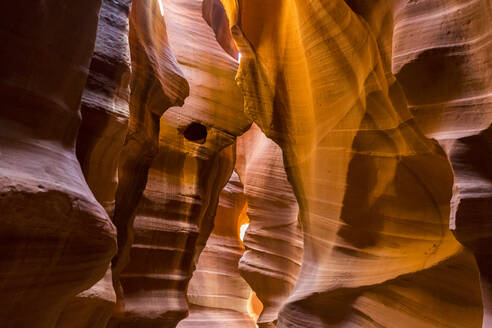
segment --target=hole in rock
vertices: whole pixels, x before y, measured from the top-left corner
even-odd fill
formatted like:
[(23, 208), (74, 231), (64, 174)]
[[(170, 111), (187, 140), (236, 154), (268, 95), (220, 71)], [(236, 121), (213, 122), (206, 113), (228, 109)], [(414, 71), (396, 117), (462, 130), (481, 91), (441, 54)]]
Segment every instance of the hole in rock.
[(205, 143), (207, 135), (207, 128), (203, 125), (199, 123), (195, 122), (193, 122), (186, 128), (184, 132), (184, 136), (187, 140), (202, 144)]

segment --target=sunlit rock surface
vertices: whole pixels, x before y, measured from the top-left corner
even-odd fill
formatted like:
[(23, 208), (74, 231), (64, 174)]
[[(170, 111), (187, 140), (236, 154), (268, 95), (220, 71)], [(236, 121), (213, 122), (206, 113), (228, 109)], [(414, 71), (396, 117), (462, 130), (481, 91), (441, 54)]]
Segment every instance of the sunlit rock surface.
[(281, 149), (271, 140), (266, 137), (254, 123), (250, 129), (238, 139), (236, 167), (244, 184), (244, 191), (247, 202), (247, 216), (250, 222), (244, 238), (244, 243), (246, 250), (239, 264), (239, 269), (242, 275), (252, 288), (263, 305), (263, 310), (257, 322), (260, 327), (271, 327), (278, 317), (278, 313), (290, 294), (299, 274), (302, 258), (303, 246), (302, 233), (298, 219), (298, 206), (291, 186), (287, 180), (283, 162)]
[(2, 100), (0, 115), (0, 320), (3, 327), (53, 327), (65, 304), (78, 293), (88, 288), (102, 278), (116, 249), (116, 231), (103, 207), (97, 202), (87, 184), (75, 154), (75, 144), (80, 121), (79, 105), (86, 82), (96, 37), (101, 1), (45, 1), (21, 1), (1, 1), (0, 38), (3, 47), (0, 53), (0, 92)]
[[(388, 72), (387, 51), (370, 21), (363, 18), (367, 13), (356, 14), (354, 10), (362, 10), (356, 3), (349, 5), (343, 1), (294, 1), (274, 2), (254, 1), (242, 2), (240, 7), (233, 1), (223, 0), (242, 58), (237, 79), (245, 99), (245, 111), (265, 133), (282, 147), (286, 171), (297, 196), (304, 233), (304, 255), (301, 272), (294, 290), (279, 316), (278, 327), (377, 326), (392, 327), (396, 321), (403, 327), (429, 327), (442, 324), (457, 327), (475, 327), (481, 323), (481, 310), (476, 271), (469, 253), (464, 253), (448, 228), (453, 177), (451, 168), (444, 152), (437, 143), (426, 138), (420, 131), (407, 108), (403, 94), (394, 89), (394, 79)], [(446, 278), (459, 288), (449, 288), (450, 283), (436, 286), (435, 281)], [(392, 298), (395, 305), (387, 305)]]
[(455, 177), (450, 226), (459, 241), (474, 253), (480, 269), (484, 310), (483, 328), (492, 325), (492, 291), (490, 287), (492, 276), (492, 169), (490, 165), (492, 157), (492, 35), (490, 24), (492, 17), (491, 1), (473, 0), (475, 1), (454, 1), (446, 3), (436, 3), (432, 1), (421, 1), (412, 3), (397, 0), (394, 13), (395, 23), (393, 69), (407, 96), (410, 107), (419, 125), (428, 136), (437, 139), (447, 153), (453, 166)]
[(162, 3), (169, 44), (190, 87), (190, 94), (182, 107), (172, 107), (165, 112), (160, 120), (158, 149), (149, 169), (147, 184), (136, 210), (134, 223), (127, 223), (125, 232), (128, 238), (120, 246), (121, 257), (116, 265), (122, 289), (118, 306), (110, 325), (117, 327), (146, 327), (150, 326), (173, 327), (187, 315), (186, 290), (199, 255), (212, 231), (215, 212), (220, 192), (229, 179), (233, 169), (235, 156), (233, 144), (236, 136), (241, 134), (249, 127), (250, 121), (244, 116), (241, 93), (234, 80), (237, 62), (223, 50), (217, 42), (213, 31), (202, 18), (202, 1), (169, 0)]

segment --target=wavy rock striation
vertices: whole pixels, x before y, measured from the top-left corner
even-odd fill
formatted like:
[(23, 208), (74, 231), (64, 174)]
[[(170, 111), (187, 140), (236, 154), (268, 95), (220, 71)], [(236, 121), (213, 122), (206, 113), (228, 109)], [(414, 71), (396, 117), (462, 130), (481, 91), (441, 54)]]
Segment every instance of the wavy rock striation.
[[(256, 327), (267, 328), (308, 327), (475, 328), (492, 326), (492, 100), (492, 8), (490, 0), (281, 0), (122, 0), (54, 1), (0, 0), (0, 97), (0, 326), (11, 328), (125, 328)], [(239, 226), (251, 222), (241, 244)]]
[(247, 219), (244, 215), (245, 198), (242, 185), (235, 171), (227, 184), (220, 194), (217, 210), (214, 221), (215, 227), (207, 242), (206, 246), (200, 255), (197, 267), (190, 282), (187, 294), (187, 298), (190, 305), (190, 316), (179, 323), (178, 328), (207, 327), (241, 328), (256, 327), (254, 321), (248, 314), (248, 302), (251, 295), (251, 289), (239, 274), (238, 263), (244, 251), (239, 234), (240, 227)]
[(0, 239), (0, 322), (3, 327), (53, 327), (60, 312), (72, 297), (94, 284), (103, 276), (116, 249), (115, 230), (102, 206), (96, 201), (85, 180), (75, 153), (75, 145), (80, 119), (79, 108), (95, 42), (101, 1), (21, 1), (1, 1), (0, 41), (3, 45), (0, 54), (0, 92), (2, 99), (0, 114)]
[[(445, 154), (437, 143), (426, 138), (417, 126), (393, 77), (388, 71), (388, 51), (383, 40), (386, 34), (378, 32), (375, 24), (379, 6), (367, 9), (354, 2), (315, 0), (274, 2), (254, 1), (241, 2), (240, 8), (235, 1), (223, 0), (242, 59), (237, 78), (245, 99), (245, 111), (269, 138), (273, 139), (282, 148), (287, 175), (297, 197), (304, 234), (304, 252), (301, 272), (293, 292), (280, 314), (278, 327), (325, 327), (346, 325), (356, 327), (392, 327), (396, 321), (403, 327), (434, 327), (439, 324), (454, 327), (477, 327), (480, 323), (481, 314), (476, 268), (469, 254), (464, 252), (448, 228), (453, 178), (451, 168)], [(390, 17), (383, 9), (381, 19)]]
[(229, 179), (233, 169), (235, 156), (233, 144), (236, 136), (244, 132), (251, 123), (243, 114), (241, 94), (234, 81), (237, 62), (225, 53), (217, 42), (213, 31), (202, 18), (202, 1), (167, 0), (161, 2), (167, 25), (170, 45), (190, 86), (190, 94), (182, 108), (173, 107), (167, 110), (160, 121), (158, 150), (148, 172), (148, 182), (135, 212), (135, 222), (125, 224), (126, 241), (121, 246), (121, 253), (130, 260), (126, 266), (124, 261), (116, 265), (121, 271), (120, 279), (122, 287), (119, 306), (111, 322), (112, 327), (146, 327), (150, 326), (173, 327), (187, 315), (188, 309), (185, 298), (187, 286), (201, 251), (204, 247), (213, 227), (213, 221), (220, 192)]
[(129, 126), (119, 163), (118, 173), (119, 179), (116, 195), (113, 220), (118, 230), (118, 254), (113, 260), (113, 282), (119, 300), (123, 298), (123, 292), (120, 285), (119, 275), (128, 262), (131, 240), (129, 234), (133, 224), (136, 209), (146, 185), (149, 168), (158, 153), (160, 122), (161, 115), (170, 107), (182, 105), (189, 92), (189, 86), (181, 71), (168, 42), (165, 22), (160, 12), (158, 1), (154, 0), (133, 1), (130, 16), (129, 42), (130, 46), (132, 74), (130, 84), (131, 89)]
[[(128, 17), (130, 0), (118, 1), (103, 0), (100, 12), (94, 53), (92, 58), (88, 80), (83, 92), (81, 105), (82, 121), (76, 145), (76, 152), (86, 180), (97, 201), (101, 203), (111, 218), (114, 208), (115, 193), (118, 181), (117, 176), (119, 157), (126, 136), (129, 114), (129, 84), (131, 71), (128, 35), (129, 26)], [(65, 308), (57, 322), (57, 327), (75, 328), (80, 327), (104, 328), (111, 317), (116, 298), (112, 282), (112, 273), (110, 267), (104, 277), (95, 285), (73, 298)]]
[(239, 138), (237, 150), (238, 157), (236, 165), (238, 171), (244, 184), (244, 191), (247, 201), (247, 213), (250, 223), (244, 238), (244, 243), (246, 250), (239, 263), (239, 269), (242, 275), (255, 292), (263, 306), (263, 310), (257, 321), (259, 327), (272, 327), (277, 320), (278, 313), (290, 294), (299, 274), (302, 258), (303, 246), (302, 233), (298, 219), (298, 206), (292, 188), (287, 179), (284, 167), (281, 149), (271, 140), (266, 137), (254, 123), (249, 131)]
[(454, 191), (450, 224), (460, 242), (474, 253), (480, 270), (484, 311), (483, 328), (492, 325), (492, 297), (490, 283), (492, 278), (491, 251), (492, 221), (490, 217), (492, 210), (492, 170), (489, 165), (492, 155), (492, 32), (489, 25), (492, 20), (492, 9), (490, 1), (475, 0), (471, 1), (452, 1), (444, 3), (429, 1), (422, 1), (411, 3), (397, 0), (394, 13), (395, 17), (394, 53), (393, 69), (407, 96), (410, 107), (418, 123), (427, 135), (438, 140), (447, 153), (452, 163), (455, 175)]

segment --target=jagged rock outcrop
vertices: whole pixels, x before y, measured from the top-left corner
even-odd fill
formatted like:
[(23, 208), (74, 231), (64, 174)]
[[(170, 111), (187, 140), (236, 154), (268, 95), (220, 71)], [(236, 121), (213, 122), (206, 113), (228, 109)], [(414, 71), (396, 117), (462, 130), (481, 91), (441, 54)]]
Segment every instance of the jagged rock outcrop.
[(489, 164), (492, 157), (492, 33), (490, 26), (492, 19), (492, 9), (490, 1), (482, 0), (472, 1), (452, 1), (444, 3), (429, 1), (410, 2), (396, 1), (395, 12), (394, 58), (393, 69), (407, 96), (410, 107), (419, 125), (427, 135), (438, 140), (450, 158), (454, 170), (455, 178), (450, 225), (459, 241), (474, 253), (480, 270), (484, 311), (483, 328), (492, 325), (492, 291), (490, 287), (492, 276), (492, 219), (492, 169)]
[(247, 201), (247, 213), (250, 223), (244, 238), (244, 243), (246, 250), (239, 264), (239, 269), (242, 275), (255, 292), (263, 306), (263, 310), (257, 321), (259, 327), (272, 327), (277, 320), (278, 313), (290, 294), (299, 274), (302, 258), (303, 247), (302, 232), (298, 220), (298, 206), (291, 186), (287, 180), (281, 150), (272, 140), (267, 138), (254, 123), (249, 131), (238, 139), (236, 167), (244, 184), (244, 191)]
[(78, 293), (88, 288), (102, 278), (116, 249), (115, 230), (102, 206), (97, 202), (87, 185), (75, 154), (75, 143), (80, 120), (79, 108), (95, 42), (100, 1), (40, 1), (1, 1), (0, 41), (3, 45), (0, 54), (0, 92), (2, 99), (0, 114), (0, 254), (0, 322), (3, 327), (53, 327), (66, 302)]
[[(117, 184), (117, 169), (121, 150), (126, 136), (129, 112), (130, 53), (128, 39), (128, 17), (130, 4), (130, 0), (103, 0), (100, 12), (95, 47), (90, 67), (89, 77), (83, 93), (81, 106), (82, 122), (76, 144), (76, 152), (86, 180), (97, 201), (105, 208), (111, 218), (114, 208), (114, 201)], [(116, 301), (116, 297), (112, 282), (112, 273), (109, 267), (107, 272), (100, 281), (89, 289), (77, 295), (66, 306), (57, 322), (57, 327), (77, 328), (78, 327), (105, 328), (110, 318)]]
[(121, 256), (117, 265), (121, 273), (119, 277), (122, 287), (119, 305), (109, 326), (122, 327), (146, 327), (150, 326), (173, 327), (187, 315), (186, 290), (199, 255), (212, 231), (215, 212), (220, 192), (229, 179), (233, 169), (235, 156), (233, 144), (236, 136), (244, 132), (251, 123), (243, 114), (241, 94), (234, 81), (237, 64), (235, 60), (225, 53), (217, 42), (213, 31), (202, 18), (202, 3), (198, 0), (165, 0), (162, 5), (170, 45), (190, 86), (190, 94), (182, 108), (173, 107), (167, 110), (160, 121), (159, 146), (148, 173), (148, 181), (141, 200), (138, 205), (134, 223), (128, 220), (125, 226), (125, 242), (120, 245), (120, 253), (129, 259), (128, 266)]
[[(301, 272), (291, 297), (280, 313), (278, 327), (320, 327), (350, 325), (356, 327), (378, 326), (391, 327), (397, 322), (403, 327), (433, 327), (440, 324), (455, 327), (477, 327), (481, 320), (481, 302), (476, 296), (478, 289), (476, 268), (469, 254), (464, 252), (448, 228), (453, 175), (447, 157), (437, 143), (426, 138), (416, 125), (401, 93), (387, 69), (387, 51), (368, 16), (353, 10), (361, 10), (356, 3), (323, 0), (270, 2), (260, 1), (241, 2), (240, 8), (235, 1), (223, 0), (242, 59), (237, 78), (245, 99), (245, 111), (265, 133), (282, 147), (287, 174), (297, 196), (304, 233), (304, 256)], [(434, 283), (447, 280), (445, 284)]]
[(220, 194), (217, 210), (214, 222), (215, 227), (207, 242), (206, 246), (200, 255), (197, 267), (190, 282), (187, 294), (187, 298), (190, 305), (190, 316), (179, 323), (178, 328), (207, 327), (241, 328), (256, 327), (254, 320), (248, 315), (248, 302), (251, 295), (251, 289), (239, 274), (238, 263), (245, 249), (240, 240), (239, 231), (242, 224), (247, 222), (247, 218), (244, 213), (245, 201), (245, 196), (243, 192), (243, 186), (240, 181), (238, 175), (234, 172), (227, 184)]

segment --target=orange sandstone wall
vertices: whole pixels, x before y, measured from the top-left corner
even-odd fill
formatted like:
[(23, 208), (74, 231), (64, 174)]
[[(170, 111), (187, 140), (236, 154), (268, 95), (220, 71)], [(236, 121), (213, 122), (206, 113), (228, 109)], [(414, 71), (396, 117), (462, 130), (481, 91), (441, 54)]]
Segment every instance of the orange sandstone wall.
[[(432, 327), (442, 324), (457, 327), (478, 327), (482, 322), (476, 267), (469, 253), (464, 251), (448, 228), (453, 179), (452, 170), (445, 153), (437, 143), (426, 138), (418, 127), (406, 105), (404, 94), (394, 89), (394, 77), (388, 73), (388, 55), (384, 33), (379, 33), (370, 17), (379, 7), (361, 9), (355, 1), (349, 5), (343, 1), (243, 1), (239, 7), (236, 2), (224, 0), (232, 31), (242, 57), (237, 79), (245, 98), (245, 111), (265, 133), (282, 148), (286, 170), (300, 206), (300, 217), (304, 231), (304, 254), (301, 272), (293, 292), (280, 314), (278, 327), (377, 326), (391, 327), (397, 321), (404, 327)], [(436, 286), (436, 281), (447, 281)], [(424, 304), (433, 304), (431, 309)]]

